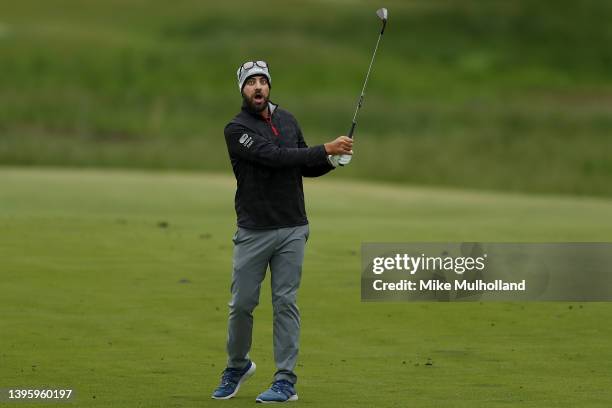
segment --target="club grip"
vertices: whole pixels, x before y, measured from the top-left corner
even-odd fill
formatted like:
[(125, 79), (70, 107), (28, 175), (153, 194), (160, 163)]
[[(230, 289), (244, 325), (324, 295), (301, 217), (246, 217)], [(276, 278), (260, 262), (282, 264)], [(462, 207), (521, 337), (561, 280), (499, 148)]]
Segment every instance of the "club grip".
[[(346, 165), (346, 164), (350, 163), (352, 156), (350, 155), (341, 155), (339, 159), (339, 165), (342, 166)], [(356, 122), (353, 122), (347, 136), (352, 139), (356, 125)]]
[(349, 132), (348, 135), (349, 138), (352, 138), (353, 136), (354, 131), (356, 126), (356, 122), (353, 122)]

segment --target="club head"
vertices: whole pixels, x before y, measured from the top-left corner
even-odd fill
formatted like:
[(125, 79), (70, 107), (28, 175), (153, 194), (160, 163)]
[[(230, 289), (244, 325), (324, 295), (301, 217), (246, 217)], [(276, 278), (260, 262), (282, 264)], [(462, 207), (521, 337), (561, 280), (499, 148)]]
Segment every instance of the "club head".
[(376, 13), (379, 18), (385, 22), (387, 21), (388, 15), (388, 10), (385, 8), (381, 8), (377, 10)]
[(381, 36), (384, 32), (386, 27), (388, 16), (388, 10), (385, 8), (381, 8), (376, 11), (377, 16), (382, 20), (383, 24), (381, 31)]

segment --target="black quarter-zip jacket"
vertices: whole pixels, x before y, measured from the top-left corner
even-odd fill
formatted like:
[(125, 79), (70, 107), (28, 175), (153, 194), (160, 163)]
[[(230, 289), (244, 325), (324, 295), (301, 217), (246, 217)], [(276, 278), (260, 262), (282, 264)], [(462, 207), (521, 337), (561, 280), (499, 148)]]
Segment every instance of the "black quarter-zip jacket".
[(244, 102), (240, 112), (225, 127), (224, 134), (232, 166), (237, 182), (235, 205), (238, 226), (250, 229), (271, 229), (304, 225), (308, 223), (305, 208), (302, 177), (317, 177), (327, 173), (334, 168), (329, 162), (323, 145), (308, 147), (303, 137), (300, 127), (292, 114), (269, 101), (270, 118), (266, 120), (258, 113), (250, 111)]

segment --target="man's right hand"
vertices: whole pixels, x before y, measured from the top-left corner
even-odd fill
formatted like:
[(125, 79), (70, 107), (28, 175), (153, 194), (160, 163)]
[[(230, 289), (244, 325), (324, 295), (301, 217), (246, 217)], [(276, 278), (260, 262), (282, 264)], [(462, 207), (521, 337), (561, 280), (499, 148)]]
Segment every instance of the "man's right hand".
[(324, 145), (327, 155), (341, 155), (345, 154), (352, 155), (352, 150), (353, 140), (347, 136), (341, 136), (331, 142), (325, 143)]

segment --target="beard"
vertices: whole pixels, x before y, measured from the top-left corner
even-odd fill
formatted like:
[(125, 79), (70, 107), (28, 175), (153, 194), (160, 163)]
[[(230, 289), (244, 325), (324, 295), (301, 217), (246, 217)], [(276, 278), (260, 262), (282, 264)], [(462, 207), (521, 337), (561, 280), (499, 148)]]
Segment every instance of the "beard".
[[(252, 97), (245, 96), (243, 93), (243, 100), (247, 106), (249, 110), (256, 113), (260, 113), (264, 111), (268, 106), (268, 102), (269, 98), (265, 96), (261, 93), (253, 95)], [(261, 99), (256, 101), (255, 97), (259, 95)]]

